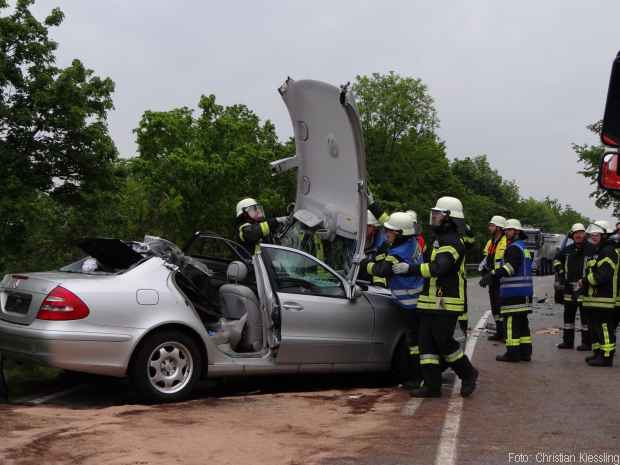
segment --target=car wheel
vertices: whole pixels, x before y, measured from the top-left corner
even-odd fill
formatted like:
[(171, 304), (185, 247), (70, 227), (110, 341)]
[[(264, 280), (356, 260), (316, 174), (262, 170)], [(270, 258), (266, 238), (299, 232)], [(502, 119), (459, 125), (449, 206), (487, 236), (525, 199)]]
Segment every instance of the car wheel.
[(401, 383), (409, 378), (411, 369), (410, 360), (409, 349), (406, 337), (401, 337), (394, 351), (392, 358), (391, 366), (389, 374), (390, 381), (395, 384)]
[(201, 352), (198, 345), (194, 339), (183, 332), (172, 330), (167, 330), (149, 336), (143, 341), (135, 355), (130, 371), (130, 377), (133, 384), (147, 401), (168, 402), (182, 400), (190, 394), (202, 371), (202, 361)]

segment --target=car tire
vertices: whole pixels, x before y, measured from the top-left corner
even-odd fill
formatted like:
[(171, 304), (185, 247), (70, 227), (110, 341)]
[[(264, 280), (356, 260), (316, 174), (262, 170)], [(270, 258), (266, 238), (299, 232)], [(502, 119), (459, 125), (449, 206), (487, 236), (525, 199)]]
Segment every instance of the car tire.
[(129, 376), (133, 385), (147, 402), (173, 402), (185, 399), (189, 396), (201, 375), (203, 363), (200, 347), (194, 338), (183, 332), (176, 330), (165, 330), (147, 336), (140, 345), (132, 360)]
[(408, 379), (410, 375), (411, 369), (409, 351), (409, 347), (407, 342), (407, 338), (402, 336), (395, 348), (393, 353), (389, 375), (389, 379), (391, 383), (396, 384), (402, 383)]

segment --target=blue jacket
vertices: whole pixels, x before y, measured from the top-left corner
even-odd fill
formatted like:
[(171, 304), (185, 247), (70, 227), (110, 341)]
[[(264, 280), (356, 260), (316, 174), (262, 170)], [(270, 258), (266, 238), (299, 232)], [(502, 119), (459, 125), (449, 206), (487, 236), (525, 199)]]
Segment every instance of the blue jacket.
[[(424, 282), (424, 277), (405, 274), (403, 275), (394, 275), (389, 280), (389, 287), (393, 296), (401, 307), (408, 310), (416, 309), (419, 294), (423, 290)], [(423, 257), (422, 252), (418, 246), (417, 237), (413, 236), (411, 239), (400, 245), (389, 249), (388, 255), (397, 258), (399, 262), (407, 262), (410, 266), (423, 263)]]

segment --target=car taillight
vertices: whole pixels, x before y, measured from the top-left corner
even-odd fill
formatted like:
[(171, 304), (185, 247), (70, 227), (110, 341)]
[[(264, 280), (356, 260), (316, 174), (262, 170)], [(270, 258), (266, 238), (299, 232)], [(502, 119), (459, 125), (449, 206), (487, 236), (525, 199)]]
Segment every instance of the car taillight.
[(37, 319), (61, 321), (83, 319), (89, 315), (89, 308), (77, 295), (60, 286), (56, 286), (47, 296), (42, 303), (37, 315)]

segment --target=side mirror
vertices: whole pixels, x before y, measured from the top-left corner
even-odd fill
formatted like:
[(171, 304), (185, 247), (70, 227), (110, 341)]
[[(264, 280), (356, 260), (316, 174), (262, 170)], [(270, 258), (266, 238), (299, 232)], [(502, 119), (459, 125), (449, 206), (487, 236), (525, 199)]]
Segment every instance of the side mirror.
[(604, 145), (617, 149), (620, 145), (620, 52), (613, 61), (604, 115), (601, 133), (601, 140)]
[(616, 152), (606, 152), (602, 158), (599, 170), (598, 183), (600, 188), (615, 191), (620, 191), (620, 173), (619, 154)]

